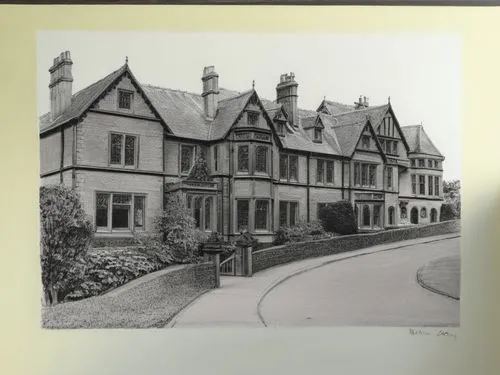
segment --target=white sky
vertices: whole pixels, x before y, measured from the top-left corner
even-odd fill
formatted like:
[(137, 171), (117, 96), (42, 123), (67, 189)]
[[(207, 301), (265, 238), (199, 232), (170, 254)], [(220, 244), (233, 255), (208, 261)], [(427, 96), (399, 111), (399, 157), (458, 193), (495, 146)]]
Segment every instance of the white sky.
[(128, 55), (130, 68), (139, 81), (165, 87), (200, 93), (203, 66), (215, 65), (221, 87), (242, 91), (249, 89), (254, 79), (257, 93), (264, 98), (275, 100), (275, 88), (281, 73), (294, 72), (299, 86), (299, 108), (315, 110), (323, 98), (351, 104), (362, 95), (367, 96), (371, 105), (385, 104), (389, 95), (397, 117), (401, 125), (423, 124), (426, 131), (436, 146), (446, 158), (444, 165), (444, 179), (461, 178), (460, 120), (461, 80), (461, 44), (458, 36), (447, 34), (305, 34), (171, 33), (153, 32), (49, 32), (38, 32), (37, 49), (37, 95), (39, 116), (49, 110), (49, 68), (54, 57), (64, 50), (70, 50), (73, 62), (73, 92), (78, 91), (120, 67)]

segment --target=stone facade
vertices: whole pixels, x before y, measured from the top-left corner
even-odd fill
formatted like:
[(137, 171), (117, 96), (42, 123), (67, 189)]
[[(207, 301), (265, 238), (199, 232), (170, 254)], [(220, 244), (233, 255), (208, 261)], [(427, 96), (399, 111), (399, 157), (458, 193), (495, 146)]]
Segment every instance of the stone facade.
[[(57, 95), (67, 95), (67, 88), (57, 91), (57, 82), (51, 88), (60, 116), (54, 119), (50, 113), (41, 117), (40, 132), (40, 155), (41, 185), (62, 183), (80, 192), (84, 208), (93, 219), (98, 236), (122, 237), (152, 230), (154, 218), (162, 211), (165, 194), (180, 190), (200, 229), (221, 232), (226, 240), (235, 237), (245, 228), (260, 241), (270, 242), (279, 226), (317, 219), (320, 205), (347, 199), (355, 207), (360, 229), (368, 231), (403, 225), (438, 221), (442, 197), (442, 157), (420, 127), (400, 127), (390, 104), (371, 108), (366, 100), (354, 107), (323, 101), (317, 111), (304, 111), (297, 107), (297, 86), (293, 74), (280, 76), (276, 101), (262, 100), (254, 89), (242, 94), (218, 88), (218, 75), (211, 66), (204, 69), (202, 95), (139, 84), (127, 65), (68, 99)], [(201, 154), (211, 175), (204, 181), (190, 181), (190, 172)], [(71, 75), (70, 64), (58, 64), (66, 69), (62, 73)], [(70, 60), (69, 53), (62, 56)]]

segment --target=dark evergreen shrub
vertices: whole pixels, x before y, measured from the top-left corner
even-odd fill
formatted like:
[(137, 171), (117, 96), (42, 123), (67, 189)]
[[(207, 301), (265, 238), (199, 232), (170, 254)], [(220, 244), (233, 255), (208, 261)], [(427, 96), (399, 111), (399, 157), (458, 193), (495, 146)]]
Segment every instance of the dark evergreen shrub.
[(325, 230), (326, 231), (336, 233), (341, 235), (354, 234), (358, 232), (358, 228), (352, 204), (348, 201), (340, 201), (332, 203), (325, 206), (320, 209), (319, 216)]
[(457, 211), (456, 206), (454, 203), (443, 203), (441, 207), (440, 214), (440, 221), (444, 221), (453, 220), (455, 219), (460, 218), (459, 212)]

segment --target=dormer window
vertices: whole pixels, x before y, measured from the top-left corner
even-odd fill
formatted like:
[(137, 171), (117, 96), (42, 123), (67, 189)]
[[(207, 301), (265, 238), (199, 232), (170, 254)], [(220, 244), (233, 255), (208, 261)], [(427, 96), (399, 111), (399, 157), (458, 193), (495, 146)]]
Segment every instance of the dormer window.
[(318, 128), (315, 128), (314, 131), (314, 141), (317, 142), (322, 142), (322, 129)]
[(259, 118), (259, 114), (255, 112), (248, 112), (247, 115), (247, 122), (249, 126), (256, 127), (258, 126)]
[(285, 126), (282, 122), (278, 122), (277, 125), (277, 132), (279, 136), (285, 136)]
[(133, 93), (129, 91), (122, 90), (118, 90), (118, 107), (121, 109), (131, 109), (131, 104), (133, 96)]

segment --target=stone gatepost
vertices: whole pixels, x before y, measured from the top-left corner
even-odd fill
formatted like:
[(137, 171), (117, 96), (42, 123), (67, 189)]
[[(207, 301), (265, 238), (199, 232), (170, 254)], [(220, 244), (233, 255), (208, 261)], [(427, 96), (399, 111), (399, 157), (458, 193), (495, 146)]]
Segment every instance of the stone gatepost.
[(252, 277), (252, 252), (253, 246), (257, 243), (256, 239), (252, 237), (250, 233), (244, 232), (235, 241), (236, 245), (235, 256), (235, 274), (239, 276), (243, 276)]
[(220, 255), (223, 251), (223, 244), (219, 242), (208, 242), (203, 244), (202, 251), (204, 254), (204, 259), (207, 261), (211, 261), (214, 263), (215, 267), (216, 289), (220, 287)]

